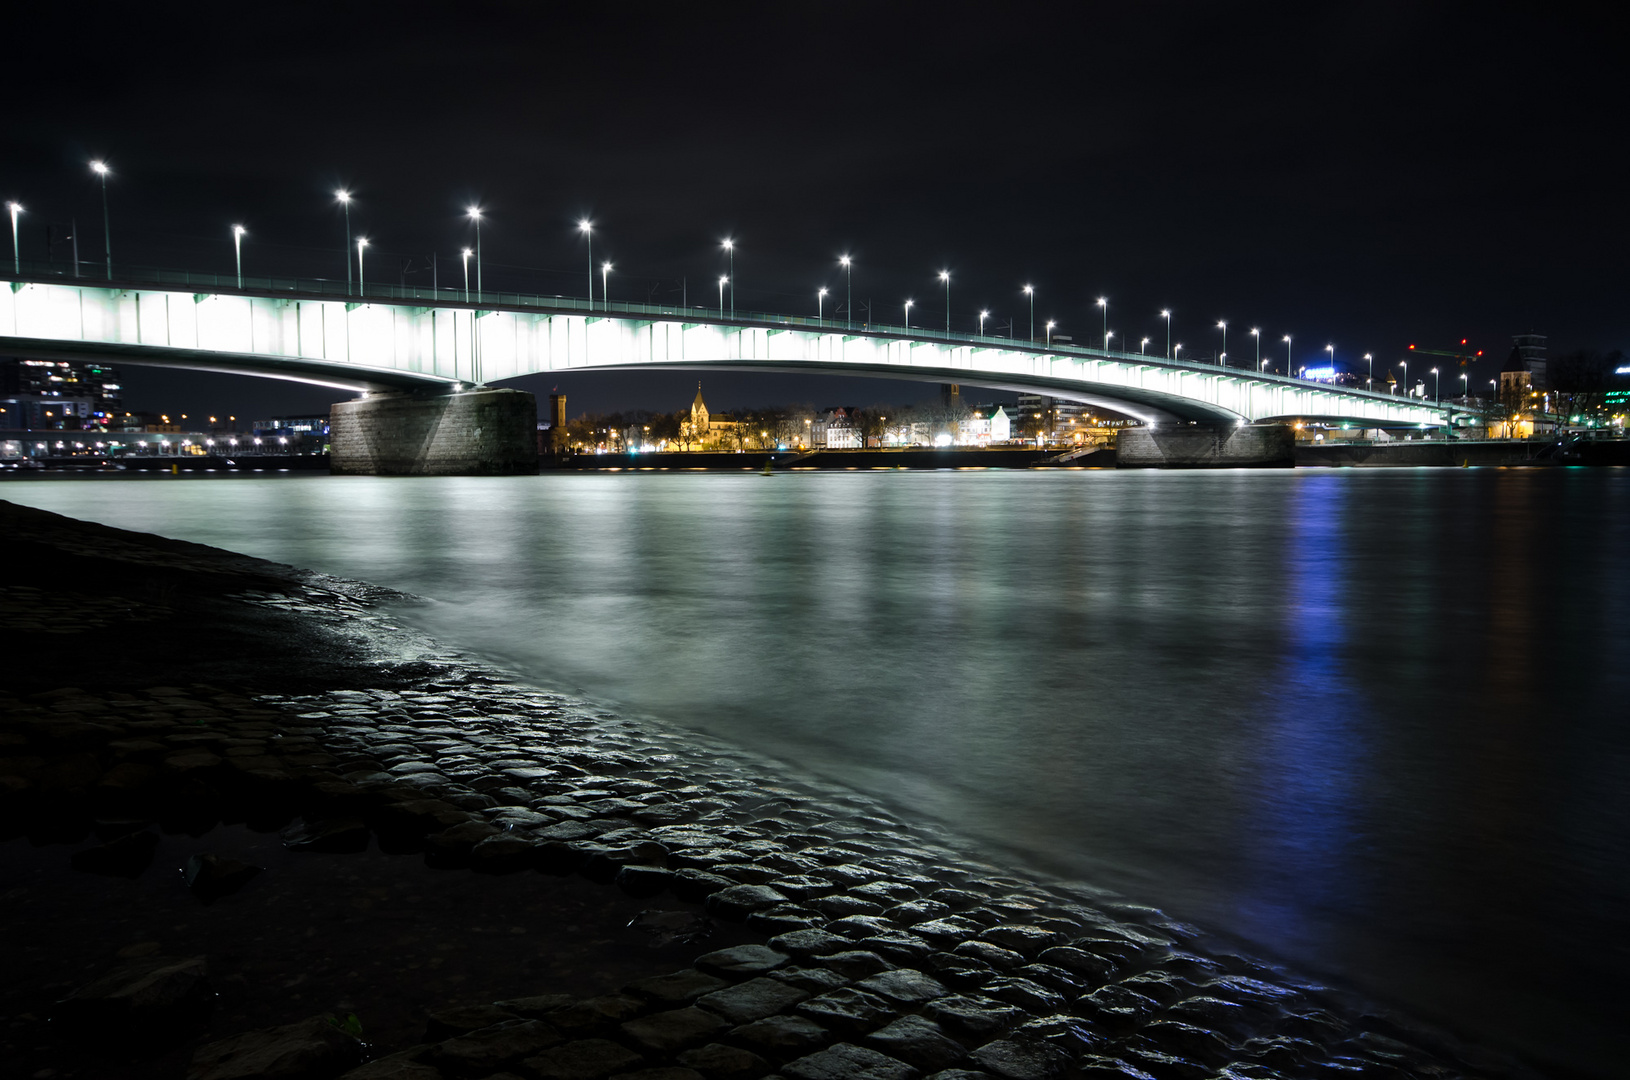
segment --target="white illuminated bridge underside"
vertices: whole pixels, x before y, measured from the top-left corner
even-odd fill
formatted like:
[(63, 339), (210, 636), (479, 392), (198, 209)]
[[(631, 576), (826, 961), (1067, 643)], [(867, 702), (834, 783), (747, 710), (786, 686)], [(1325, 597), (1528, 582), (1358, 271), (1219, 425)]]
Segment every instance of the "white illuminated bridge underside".
[(658, 368), (810, 372), (963, 383), (1077, 400), (1154, 423), (1239, 423), (1295, 418), (1393, 427), (1452, 423), (1449, 413), (1427, 402), (1205, 364), (1176, 363), (1128, 354), (891, 328), (850, 329), (806, 319), (759, 315), (720, 319), (646, 305), (612, 305), (612, 312), (587, 312), (585, 301), (535, 301), (514, 305), (305, 297), (264, 290), (194, 292), (137, 286), (67, 284), (60, 279), (14, 281), (0, 292), (0, 354), (178, 367), (271, 377), (359, 390), (453, 387), (561, 371)]

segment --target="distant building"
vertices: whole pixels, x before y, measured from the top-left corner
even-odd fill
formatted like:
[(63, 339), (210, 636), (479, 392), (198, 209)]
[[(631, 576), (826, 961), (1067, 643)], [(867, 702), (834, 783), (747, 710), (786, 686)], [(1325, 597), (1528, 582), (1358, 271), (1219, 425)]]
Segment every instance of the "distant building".
[(106, 430), (110, 420), (122, 413), (122, 388), (117, 370), (110, 365), (76, 361), (55, 361), (2, 358), (0, 364), (0, 427), (25, 430)]
[(1043, 395), (1024, 393), (1017, 396), (1017, 411), (1030, 417), (1032, 424), (1025, 425), (1026, 430), (1033, 433), (1038, 431), (1049, 437), (1067, 435), (1073, 423), (1086, 413), (1087, 407), (1082, 403)]
[(681, 424), (681, 443), (708, 446), (722, 441), (735, 433), (736, 423), (728, 414), (711, 414), (704, 401), (700, 382), (691, 406), (689, 418)]
[(811, 445), (831, 449), (858, 449), (864, 446), (864, 437), (859, 425), (855, 420), (855, 409), (833, 408), (816, 417), (811, 425)]
[(959, 421), (959, 445), (985, 445), (1009, 442), (1012, 437), (1012, 418), (1007, 408), (994, 405), (983, 405), (971, 409), (967, 417)]

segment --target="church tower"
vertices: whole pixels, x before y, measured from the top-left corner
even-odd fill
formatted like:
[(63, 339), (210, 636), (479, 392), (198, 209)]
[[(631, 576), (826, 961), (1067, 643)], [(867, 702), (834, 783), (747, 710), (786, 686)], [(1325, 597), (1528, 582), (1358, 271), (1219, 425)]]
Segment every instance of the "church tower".
[(691, 418), (692, 429), (696, 434), (698, 438), (705, 438), (709, 430), (709, 412), (703, 398), (700, 382), (699, 381), (697, 393), (691, 406)]

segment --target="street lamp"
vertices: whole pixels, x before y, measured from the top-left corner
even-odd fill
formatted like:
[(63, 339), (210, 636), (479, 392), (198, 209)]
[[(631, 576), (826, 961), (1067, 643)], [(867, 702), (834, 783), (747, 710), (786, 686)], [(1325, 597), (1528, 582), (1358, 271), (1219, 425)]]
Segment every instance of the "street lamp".
[(1403, 386), (1406, 396), (1409, 396), (1409, 386), (1407, 380), (1407, 361), (1401, 361), (1399, 366), (1403, 369), (1404, 373), (1403, 382)]
[(98, 176), (101, 182), (102, 197), (104, 213), (104, 239), (107, 280), (112, 280), (111, 263), (111, 235), (106, 182), (111, 169), (103, 161), (98, 160), (90, 162), (90, 167)]
[(1288, 378), (1292, 375), (1291, 342), (1291, 336), (1287, 334), (1282, 339), (1287, 346), (1287, 355), (1286, 374)]
[(724, 318), (724, 289), (726, 284), (729, 280), (727, 276), (721, 275), (718, 280), (720, 316), (721, 320)]
[(1175, 359), (1175, 353), (1172, 348), (1171, 335), (1171, 313), (1169, 309), (1162, 309), (1159, 314), (1166, 320), (1168, 348), (1168, 359)]
[(480, 227), (482, 216), (480, 208), (472, 205), (468, 210), (468, 215), (473, 221), (475, 225), (476, 241), (474, 250), (476, 263), (476, 292), (479, 296), (483, 292), (481, 255), (481, 238)]
[(366, 238), (357, 238), (356, 244), (358, 259), (357, 274), (358, 296), (365, 296), (364, 251), (369, 242)]
[(1336, 383), (1336, 380), (1333, 353), (1333, 344), (1327, 344), (1326, 349), (1328, 355), (1330, 368), (1330, 377), (1333, 387)]
[(818, 302), (817, 315), (818, 322), (822, 320), (824, 307), (824, 298), (829, 291), (827, 287), (823, 286), (818, 289), (817, 298)]
[(1146, 346), (1150, 340), (1148, 337), (1143, 337), (1140, 342), (1140, 355), (1146, 355)]
[(1462, 398), (1469, 403), (1469, 373), (1463, 371), (1460, 376), (1463, 383), (1463, 389)]
[(1222, 347), (1218, 361), (1220, 366), (1226, 358), (1226, 333), (1227, 325), (1225, 320), (1219, 320), (1217, 326), (1222, 332)]
[(1253, 327), (1249, 332), (1255, 340), (1256, 358), (1256, 367), (1258, 371), (1262, 370), (1261, 351), (1261, 337), (1259, 328)]
[(1367, 380), (1367, 389), (1373, 389), (1373, 356), (1369, 352), (1363, 355), (1367, 362), (1368, 367)]
[(588, 245), (588, 275), (589, 297), (589, 310), (593, 311), (593, 295), (592, 286), (593, 270), (592, 247), (592, 223), (586, 219), (581, 219), (578, 226), (580, 231), (585, 235)]
[(1433, 367), (1430, 372), (1434, 375), (1434, 401), (1436, 405), (1441, 403), (1439, 368)]
[(853, 324), (852, 291), (852, 261), (850, 255), (843, 255), (839, 260), (841, 266), (845, 269), (846, 277), (846, 302), (847, 324), (851, 329)]
[(1181, 352), (1182, 345), (1183, 344), (1179, 343), (1174, 346), (1172, 354), (1172, 358), (1176, 359), (1177, 354)]
[(939, 279), (945, 284), (946, 310), (946, 332), (950, 333), (950, 272), (946, 270), (939, 271)]
[(1033, 344), (1034, 338), (1034, 287), (1028, 284), (1023, 287), (1023, 293), (1029, 297), (1030, 307), (1030, 330), (1029, 339)]
[(466, 247), (461, 250), (461, 256), (463, 265), (465, 301), (468, 303), (470, 299), (469, 278), (469, 259), (473, 253), (471, 249)]
[(10, 213), (13, 234), (14, 258), (14, 272), (20, 274), (20, 262), (18, 234), (18, 216), (25, 211), (20, 204), (14, 201), (8, 201), (7, 206)]
[(734, 278), (733, 263), (734, 245), (732, 239), (726, 239), (721, 243), (728, 255), (729, 261), (728, 277), (731, 283), (730, 290), (730, 313), (732, 320), (735, 316), (734, 291), (733, 276)]
[(344, 212), (346, 236), (346, 249), (347, 295), (352, 292), (352, 275), (349, 260), (349, 250), (352, 246), (351, 229), (349, 214), (351, 196), (348, 191), (342, 189), (335, 192), (335, 197), (342, 205)]
[(909, 312), (914, 303), (914, 300), (908, 299), (904, 303), (904, 310), (905, 328), (909, 330)]
[(246, 233), (245, 226), (234, 224), (232, 228), (234, 243), (237, 274), (237, 287), (241, 290), (243, 286), (241, 260), (241, 239)]
[(1103, 310), (1104, 350), (1108, 351), (1109, 336), (1110, 336), (1107, 326), (1107, 297), (1100, 297), (1095, 303)]
[(981, 310), (979, 314), (979, 332), (982, 337), (983, 335), (985, 322), (990, 314), (988, 310)]
[(1046, 324), (1046, 343), (1048, 348), (1050, 348), (1051, 338), (1052, 331), (1056, 325), (1056, 321), (1050, 319)]
[(1109, 350), (1109, 344), (1114, 332), (1106, 329), (1104, 333), (1104, 350), (1107, 354)]

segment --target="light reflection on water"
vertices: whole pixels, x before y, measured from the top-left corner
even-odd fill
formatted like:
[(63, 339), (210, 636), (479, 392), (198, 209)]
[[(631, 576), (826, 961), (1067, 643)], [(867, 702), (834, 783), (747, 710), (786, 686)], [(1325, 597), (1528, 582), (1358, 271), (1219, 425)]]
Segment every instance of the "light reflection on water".
[(720, 733), (944, 819), (1051, 869), (1107, 885), (1462, 1026), (1581, 1059), (1612, 1046), (1612, 1019), (1630, 1004), (1622, 987), (1630, 919), (1630, 797), (1626, 794), (1630, 475), (1608, 470), (1404, 470), (1201, 473), (1071, 472), (553, 475), (509, 479), (155, 478), (5, 484), (0, 497), (403, 588), (441, 601), (411, 616), (445, 639), (518, 666), (540, 682), (653, 717)]

